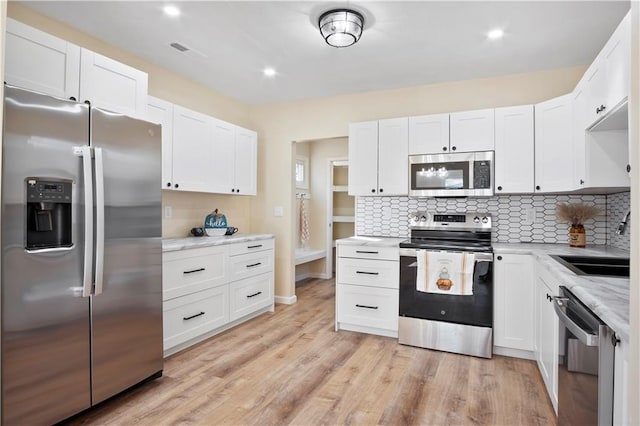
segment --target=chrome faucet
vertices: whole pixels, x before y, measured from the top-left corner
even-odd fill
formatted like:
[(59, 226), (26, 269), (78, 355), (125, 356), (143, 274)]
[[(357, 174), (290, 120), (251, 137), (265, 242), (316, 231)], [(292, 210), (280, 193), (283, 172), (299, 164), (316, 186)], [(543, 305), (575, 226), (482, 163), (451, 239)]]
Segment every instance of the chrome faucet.
[(629, 218), (631, 212), (630, 208), (623, 217), (621, 222), (618, 225), (616, 232), (617, 235), (621, 235), (625, 233), (627, 225), (627, 222)]

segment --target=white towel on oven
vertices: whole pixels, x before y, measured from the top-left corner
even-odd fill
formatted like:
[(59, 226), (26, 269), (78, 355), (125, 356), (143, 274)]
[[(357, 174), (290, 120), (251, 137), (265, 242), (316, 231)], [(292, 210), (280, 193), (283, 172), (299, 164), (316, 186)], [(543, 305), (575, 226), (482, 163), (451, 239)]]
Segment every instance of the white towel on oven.
[(417, 250), (417, 267), (416, 290), (424, 292), (454, 295), (473, 295), (473, 270), (475, 261), (475, 257), (473, 253), (466, 253), (439, 251)]

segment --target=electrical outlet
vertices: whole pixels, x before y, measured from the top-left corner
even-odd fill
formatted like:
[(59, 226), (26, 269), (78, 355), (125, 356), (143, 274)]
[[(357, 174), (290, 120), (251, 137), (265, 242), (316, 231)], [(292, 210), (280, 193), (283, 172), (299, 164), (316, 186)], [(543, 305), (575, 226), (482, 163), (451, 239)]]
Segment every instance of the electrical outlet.
[(531, 224), (536, 223), (537, 215), (537, 210), (536, 206), (526, 210), (526, 218), (525, 223), (527, 224)]
[(165, 206), (164, 212), (165, 214), (165, 219), (171, 219), (172, 217), (172, 206)]
[(277, 207), (274, 207), (274, 216), (277, 217), (283, 217), (284, 214), (283, 207), (279, 206), (275, 206)]
[(385, 220), (390, 220), (392, 215), (392, 211), (391, 207), (383, 207), (382, 210), (382, 219)]

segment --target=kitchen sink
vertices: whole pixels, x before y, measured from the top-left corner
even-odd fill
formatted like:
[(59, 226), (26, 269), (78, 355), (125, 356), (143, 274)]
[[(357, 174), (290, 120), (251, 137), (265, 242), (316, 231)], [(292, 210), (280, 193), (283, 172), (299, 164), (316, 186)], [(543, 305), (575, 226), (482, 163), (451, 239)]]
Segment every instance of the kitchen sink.
[(579, 256), (559, 255), (552, 255), (551, 257), (570, 270), (577, 275), (590, 276), (628, 277), (630, 273), (629, 258), (613, 257)]

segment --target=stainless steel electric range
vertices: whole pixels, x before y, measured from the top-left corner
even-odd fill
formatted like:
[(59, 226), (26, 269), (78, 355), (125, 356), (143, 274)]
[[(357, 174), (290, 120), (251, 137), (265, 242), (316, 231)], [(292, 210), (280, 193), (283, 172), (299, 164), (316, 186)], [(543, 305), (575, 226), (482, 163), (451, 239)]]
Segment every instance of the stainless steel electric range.
[[(487, 214), (470, 213), (452, 214), (432, 214), (425, 212), (415, 212), (410, 217), (411, 239), (400, 243), (399, 335), (399, 343), (414, 346), (488, 358), (492, 356), (493, 289), (493, 251), (491, 243), (492, 225), (491, 216)], [(458, 295), (429, 292), (417, 289), (417, 257), (425, 254), (421, 251), (445, 253), (466, 253), (473, 258), (473, 279), (472, 294)]]

